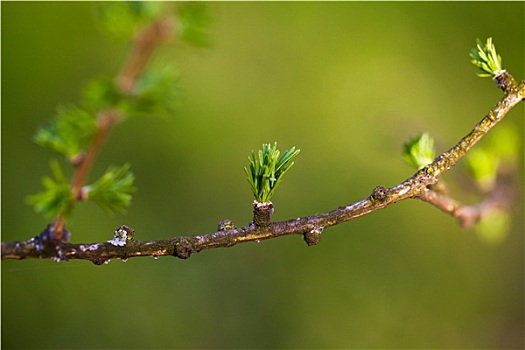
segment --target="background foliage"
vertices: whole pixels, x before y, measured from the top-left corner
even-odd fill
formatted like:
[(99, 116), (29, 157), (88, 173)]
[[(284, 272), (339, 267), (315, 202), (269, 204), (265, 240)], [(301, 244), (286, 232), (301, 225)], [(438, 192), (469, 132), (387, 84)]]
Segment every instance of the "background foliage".
[[(91, 173), (100, 175), (111, 164), (131, 164), (138, 190), (126, 216), (110, 216), (93, 204), (80, 202), (73, 223), (68, 226), (74, 242), (108, 241), (121, 223), (133, 227), (139, 241), (210, 232), (226, 217), (242, 226), (252, 219), (252, 195), (243, 171), (250, 151), (275, 140), (284, 149), (296, 145), (302, 153), (274, 198), (276, 220), (317, 213), (366, 197), (376, 185), (392, 186), (414, 172), (401, 160), (402, 143), (421, 131), (429, 131), (435, 138), (438, 153), (458, 141), (502, 96), (493, 82), (477, 78), (467, 55), (477, 39), (492, 36), (505, 66), (517, 79), (523, 79), (524, 3), (212, 3), (209, 8), (213, 15), (212, 48), (198, 49), (180, 44), (165, 50), (177, 64), (183, 83), (183, 99), (173, 118), (134, 118), (116, 127)], [(298, 236), (204, 252), (184, 261), (169, 258), (114, 261), (100, 267), (81, 261), (57, 264), (51, 261), (2, 261), (2, 346), (8, 348), (169, 348), (295, 347), (350, 348), (354, 347), (523, 348), (523, 310), (523, 195), (519, 198), (508, 237), (500, 245), (489, 245), (428, 204), (409, 201), (325, 231), (320, 245), (308, 249)], [(2, 2), (2, 240), (26, 239), (39, 233), (48, 222), (25, 204), (25, 196), (41, 190), (40, 178), (48, 174), (51, 154), (31, 141), (36, 129), (48, 121), (58, 105), (77, 102), (83, 82), (100, 75), (115, 75), (129, 48), (101, 33), (94, 22), (95, 3), (66, 3)], [(523, 103), (503, 123), (516, 125), (523, 141)], [(457, 181), (456, 190), (467, 187), (459, 168), (445, 179)], [(523, 164), (520, 164), (520, 193), (523, 189)]]

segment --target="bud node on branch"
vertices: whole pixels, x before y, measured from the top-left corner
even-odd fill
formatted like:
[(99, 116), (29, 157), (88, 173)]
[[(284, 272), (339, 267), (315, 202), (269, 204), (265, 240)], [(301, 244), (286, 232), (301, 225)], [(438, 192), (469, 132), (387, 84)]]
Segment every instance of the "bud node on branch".
[(175, 246), (174, 255), (179, 258), (182, 259), (188, 259), (194, 251), (193, 247), (189, 241), (185, 239), (182, 239), (176, 242)]
[(381, 186), (378, 186), (374, 188), (372, 193), (371, 195), (371, 199), (374, 201), (382, 202), (386, 200), (388, 196), (388, 192), (387, 189)]
[(271, 221), (271, 215), (273, 214), (274, 208), (272, 202), (265, 202), (261, 203), (261, 202), (254, 201), (253, 218), (253, 223), (258, 227), (265, 227), (270, 225)]

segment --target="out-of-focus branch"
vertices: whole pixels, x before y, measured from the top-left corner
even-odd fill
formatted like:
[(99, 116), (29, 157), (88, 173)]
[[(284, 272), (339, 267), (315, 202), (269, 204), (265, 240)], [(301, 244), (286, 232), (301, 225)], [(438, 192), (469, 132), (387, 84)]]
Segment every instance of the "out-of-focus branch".
[(171, 17), (166, 17), (152, 23), (141, 31), (136, 35), (131, 53), (120, 73), (117, 79), (120, 89), (126, 94), (132, 94), (136, 82), (138, 78), (143, 71), (157, 47), (167, 40), (173, 33), (174, 28)]
[[(119, 87), (124, 94), (132, 95), (137, 80), (151, 58), (156, 48), (169, 38), (172, 34), (173, 30), (172, 22), (170, 17), (164, 17), (152, 23), (136, 34), (131, 52), (125, 64), (117, 78), (117, 82)], [(70, 202), (70, 207), (75, 205), (76, 201), (84, 200), (82, 190), (85, 184), (90, 171), (101, 149), (105, 143), (111, 131), (120, 118), (118, 112), (112, 109), (108, 109), (99, 113), (97, 119), (97, 130), (88, 148), (83, 156), (75, 160), (75, 164), (76, 168), (71, 185), (72, 193), (74, 200)], [(56, 216), (53, 226), (54, 237), (58, 240), (64, 240), (66, 236), (65, 226), (66, 222), (66, 216), (64, 213)], [(73, 208), (69, 208), (64, 212), (69, 212)]]
[(458, 219), (461, 224), (464, 228), (469, 229), (477, 222), (486, 216), (497, 210), (509, 210), (516, 199), (515, 169), (501, 168), (498, 173), (498, 176), (494, 187), (487, 195), (485, 199), (480, 202), (473, 205), (466, 205), (459, 202), (454, 199), (447, 194), (441, 193), (428, 188), (420, 194), (417, 198), (430, 204)]

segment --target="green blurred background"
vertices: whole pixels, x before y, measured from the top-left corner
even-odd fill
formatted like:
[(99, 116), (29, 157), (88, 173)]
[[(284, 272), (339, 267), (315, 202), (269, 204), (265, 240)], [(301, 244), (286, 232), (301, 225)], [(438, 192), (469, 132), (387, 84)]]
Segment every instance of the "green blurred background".
[[(229, 3), (211, 3), (213, 47), (201, 50), (180, 44), (165, 50), (182, 75), (184, 95), (177, 113), (172, 119), (140, 118), (125, 121), (114, 130), (91, 174), (94, 180), (110, 164), (131, 163), (138, 190), (127, 216), (110, 217), (92, 203), (81, 203), (70, 227), (73, 243), (107, 241), (121, 223), (135, 228), (137, 239), (146, 240), (214, 232), (218, 221), (228, 218), (243, 226), (251, 220), (252, 196), (242, 170), (251, 151), (265, 142), (277, 141), (281, 149), (297, 146), (302, 151), (274, 198), (275, 221), (327, 211), (362, 199), (377, 185), (393, 186), (413, 173), (400, 156), (402, 143), (419, 132), (428, 130), (435, 138), (439, 153), (456, 143), (503, 95), (490, 79), (478, 79), (467, 55), (477, 39), (492, 36), (506, 69), (520, 81), (524, 76), (524, 2), (332, 3)], [(520, 167), (519, 201), (513, 211), (511, 230), (501, 245), (488, 244), (471, 231), (462, 230), (455, 220), (427, 204), (410, 200), (324, 231), (320, 245), (309, 248), (296, 236), (202, 252), (185, 261), (169, 257), (116, 260), (100, 267), (84, 261), (57, 263), (49, 260), (2, 261), (2, 347), (13, 348), (523, 348), (524, 316), (523, 163)], [(25, 204), (25, 196), (41, 191), (40, 177), (50, 174), (48, 162), (54, 155), (31, 142), (36, 128), (49, 120), (57, 105), (78, 103), (80, 87), (94, 76), (117, 73), (130, 47), (103, 34), (94, 22), (95, 3), (2, 2), (2, 241), (27, 239), (39, 233), (48, 223)], [(523, 140), (523, 103), (508, 114), (503, 124), (516, 126)], [(459, 166), (444, 179), (464, 185), (464, 166)]]

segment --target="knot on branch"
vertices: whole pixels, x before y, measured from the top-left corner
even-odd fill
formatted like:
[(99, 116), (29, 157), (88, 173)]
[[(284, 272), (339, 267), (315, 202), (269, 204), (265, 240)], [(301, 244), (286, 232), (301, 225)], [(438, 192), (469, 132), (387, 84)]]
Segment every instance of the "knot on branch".
[(218, 231), (227, 231), (232, 230), (237, 228), (234, 222), (228, 219), (222, 220), (224, 221), (219, 222), (217, 227)]
[(254, 224), (258, 227), (265, 227), (270, 225), (271, 221), (271, 216), (274, 212), (274, 208), (272, 202), (262, 202), (254, 201), (253, 220)]
[(382, 202), (386, 200), (388, 195), (386, 187), (378, 186), (373, 189), (371, 196), (371, 198), (372, 200), (378, 202)]
[(117, 230), (115, 230), (113, 239), (107, 242), (115, 246), (124, 246), (129, 242), (133, 241), (134, 239), (134, 229), (131, 228), (125, 225), (121, 225)]
[(316, 245), (320, 242), (321, 236), (321, 234), (324, 229), (324, 227), (313, 227), (315, 228), (303, 234), (303, 238), (307, 245), (310, 246)]
[(188, 259), (194, 251), (194, 249), (190, 242), (186, 239), (180, 239), (179, 241), (175, 243), (174, 256), (175, 256), (181, 259)]
[(56, 239), (56, 231), (54, 225), (49, 224), (40, 234), (29, 241), (29, 245), (33, 245), (34, 248), (40, 257), (45, 256), (50, 256), (55, 255), (54, 259), (58, 261), (65, 260), (64, 254), (60, 247), (60, 243), (69, 240), (70, 234), (67, 230), (63, 229), (62, 240)]

